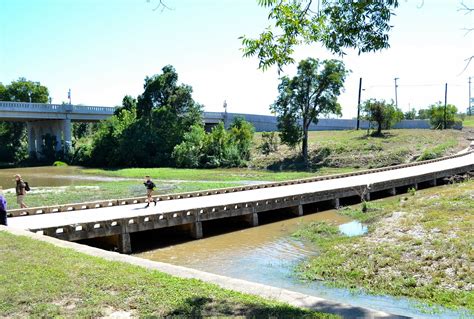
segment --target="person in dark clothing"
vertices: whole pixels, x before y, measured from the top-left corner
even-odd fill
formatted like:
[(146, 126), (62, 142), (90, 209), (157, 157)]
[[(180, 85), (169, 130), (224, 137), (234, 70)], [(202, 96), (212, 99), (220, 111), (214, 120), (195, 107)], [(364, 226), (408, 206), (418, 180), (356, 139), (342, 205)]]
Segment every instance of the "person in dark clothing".
[(1, 186), (0, 189), (0, 225), (8, 226), (7, 225), (7, 202), (4, 195)]
[(16, 190), (17, 202), (20, 206), (20, 208), (27, 208), (27, 206), (24, 202), (24, 198), (26, 195), (26, 183), (22, 180), (21, 175), (17, 174), (15, 175), (16, 185)]
[(156, 200), (153, 199), (152, 195), (153, 191), (156, 186), (151, 180), (150, 176), (145, 176), (145, 180), (144, 184), (146, 188), (147, 194), (147, 204), (144, 208), (148, 208), (151, 202), (153, 201), (156, 207)]

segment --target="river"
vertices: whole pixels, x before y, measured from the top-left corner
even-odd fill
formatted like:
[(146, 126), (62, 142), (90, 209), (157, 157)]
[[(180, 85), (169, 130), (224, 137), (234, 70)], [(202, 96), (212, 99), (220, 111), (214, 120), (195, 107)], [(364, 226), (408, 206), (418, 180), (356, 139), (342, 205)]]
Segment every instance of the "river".
[(428, 307), (402, 298), (369, 295), (361, 293), (353, 293), (346, 289), (331, 288), (320, 282), (303, 282), (296, 277), (294, 270), (295, 266), (306, 258), (317, 255), (317, 250), (314, 244), (304, 242), (290, 236), (304, 224), (314, 221), (327, 221), (339, 225), (339, 229), (347, 235), (359, 235), (367, 230), (365, 226), (338, 214), (335, 210), (330, 210), (281, 221), (269, 220), (266, 224), (252, 228), (235, 229), (230, 232), (218, 233), (214, 230), (204, 230), (204, 238), (200, 240), (180, 240), (172, 239), (167, 243), (161, 243), (162, 248), (154, 249), (148, 246), (146, 251), (136, 254), (138, 257), (192, 268), (212, 273), (269, 285), (296, 291), (314, 296), (402, 315), (413, 316), (419, 318), (450, 318), (469, 317), (462, 313), (443, 309), (429, 309), (434, 315), (420, 309)]

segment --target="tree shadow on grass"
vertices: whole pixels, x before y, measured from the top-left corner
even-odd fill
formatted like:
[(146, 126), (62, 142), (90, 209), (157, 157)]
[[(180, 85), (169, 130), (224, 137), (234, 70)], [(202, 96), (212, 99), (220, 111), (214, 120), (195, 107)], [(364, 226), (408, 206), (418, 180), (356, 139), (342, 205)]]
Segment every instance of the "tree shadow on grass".
[(165, 317), (168, 318), (192, 318), (223, 317), (232, 317), (236, 316), (248, 318), (319, 318), (318, 314), (313, 314), (301, 309), (295, 308), (288, 305), (275, 306), (265, 305), (253, 303), (243, 304), (222, 300), (213, 300), (212, 298), (198, 296), (200, 297), (187, 298), (181, 306), (169, 312)]
[(379, 133), (376, 131), (372, 131), (371, 133), (362, 135), (362, 136), (355, 137), (355, 139), (362, 140), (366, 140), (371, 137), (374, 138), (381, 138), (385, 139), (392, 138), (396, 136), (396, 134), (389, 132), (385, 132)]
[(302, 155), (297, 155), (281, 159), (270, 164), (267, 168), (272, 171), (287, 171), (316, 172), (329, 164), (328, 159), (331, 154), (332, 154), (332, 150), (328, 147), (321, 147), (310, 152), (308, 163), (306, 164), (303, 159)]

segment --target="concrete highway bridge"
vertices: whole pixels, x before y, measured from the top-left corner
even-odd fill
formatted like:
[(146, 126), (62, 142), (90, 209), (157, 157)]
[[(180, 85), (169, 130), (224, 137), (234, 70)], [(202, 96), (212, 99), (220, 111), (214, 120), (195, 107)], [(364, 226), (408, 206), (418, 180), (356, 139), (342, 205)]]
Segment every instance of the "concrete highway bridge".
[[(56, 140), (55, 147), (57, 151), (70, 147), (72, 140), (72, 127), (71, 122), (96, 122), (104, 120), (113, 115), (115, 107), (55, 104), (12, 102), (0, 101), (0, 121), (22, 121), (27, 123), (29, 153), (41, 156), (44, 136), (48, 134)], [(203, 121), (207, 129), (222, 121), (227, 126), (232, 122), (235, 117), (243, 117), (249, 122), (253, 124), (257, 132), (266, 131), (277, 131), (277, 118), (274, 116), (217, 112), (203, 112)], [(356, 120), (348, 119), (320, 119), (317, 125), (313, 124), (310, 126), (309, 130), (341, 130), (354, 129), (356, 126)], [(410, 128), (427, 129), (431, 127), (426, 120), (404, 120), (396, 124), (395, 128)], [(367, 121), (361, 121), (361, 128), (366, 129), (369, 124)]]
[(144, 210), (145, 197), (133, 198), (25, 209), (10, 211), (9, 226), (70, 241), (75, 241), (94, 238), (107, 238), (114, 241), (120, 252), (129, 254), (132, 250), (131, 233), (164, 228), (175, 227), (188, 232), (195, 239), (203, 237), (203, 224), (212, 220), (229, 218), (242, 219), (252, 226), (258, 226), (259, 214), (284, 209), (289, 210), (299, 217), (304, 213), (306, 205), (321, 207), (331, 205), (336, 208), (347, 203), (382, 196), (394, 195), (398, 192), (406, 192), (408, 187), (421, 187), (434, 186), (447, 177), (474, 171), (474, 148), (464, 153), (439, 159), (358, 172), (273, 183), (167, 195), (155, 196), (159, 203)]

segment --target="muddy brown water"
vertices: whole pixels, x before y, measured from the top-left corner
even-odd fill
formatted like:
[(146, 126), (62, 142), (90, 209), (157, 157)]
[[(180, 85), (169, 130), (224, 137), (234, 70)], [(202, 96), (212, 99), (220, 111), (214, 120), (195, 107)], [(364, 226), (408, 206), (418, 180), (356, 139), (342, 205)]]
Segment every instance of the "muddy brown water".
[(199, 240), (183, 239), (183, 233), (173, 237), (173, 232), (141, 234), (132, 239), (133, 249), (142, 251), (134, 255), (143, 258), (183, 266), (208, 272), (296, 291), (314, 296), (397, 314), (421, 318), (457, 318), (465, 316), (467, 314), (439, 308), (436, 313), (429, 314), (422, 310), (425, 306), (407, 299), (384, 296), (375, 296), (328, 286), (323, 282), (304, 282), (298, 278), (295, 269), (301, 262), (318, 254), (318, 248), (313, 244), (298, 239), (291, 235), (304, 225), (317, 221), (325, 221), (338, 225), (341, 232), (351, 236), (361, 235), (367, 231), (367, 227), (332, 210), (313, 213), (307, 209), (303, 217), (293, 217), (280, 211), (272, 217), (272, 212), (259, 214), (260, 226), (251, 228), (233, 221), (223, 221), (203, 225), (204, 238)]
[(21, 174), (24, 180), (28, 182), (31, 187), (50, 187), (67, 186), (83, 184), (89, 181), (94, 182), (104, 182), (122, 180), (128, 180), (123, 178), (100, 176), (85, 174), (81, 172), (82, 168), (75, 166), (62, 166), (60, 167), (46, 166), (40, 167), (12, 168), (4, 169), (0, 169), (0, 185), (4, 189), (15, 188), (14, 174)]

